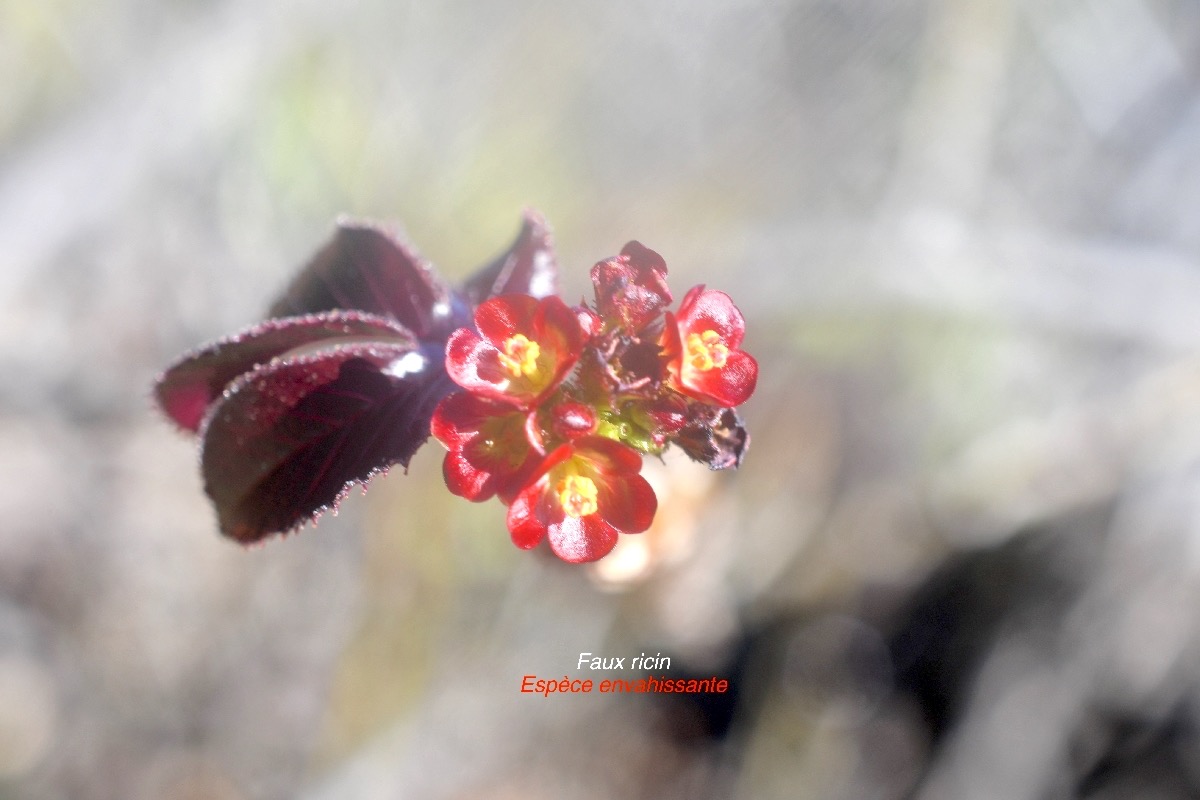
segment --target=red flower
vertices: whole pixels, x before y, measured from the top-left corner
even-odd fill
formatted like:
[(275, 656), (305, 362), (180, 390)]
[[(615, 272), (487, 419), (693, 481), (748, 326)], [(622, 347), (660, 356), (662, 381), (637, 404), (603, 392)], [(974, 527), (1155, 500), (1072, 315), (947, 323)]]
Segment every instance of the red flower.
[(584, 333), (574, 312), (557, 295), (538, 299), (524, 295), (504, 295), (487, 300), (475, 310), (474, 319), (478, 332), (462, 327), (450, 335), (446, 347), (446, 369), (452, 379), (460, 386), (476, 394), (528, 409), (533, 407), (552, 392), (575, 365), (583, 349)]
[(738, 349), (744, 336), (745, 326), (743, 317), (728, 295), (699, 285), (690, 290), (681, 302), (677, 318), (669, 311), (662, 341), (663, 351), (667, 358), (668, 382), (677, 391), (703, 401), (726, 407), (738, 406), (750, 397), (756, 386), (758, 367), (754, 358)]
[(514, 543), (524, 549), (531, 549), (547, 537), (554, 553), (565, 561), (575, 563), (593, 561), (603, 557), (615, 546), (619, 532), (636, 533), (646, 530), (652, 522), (657, 506), (655, 494), (647, 481), (640, 475), (641, 456), (631, 448), (610, 439), (592, 436), (562, 445), (548, 456), (540, 467), (538, 477), (519, 493), (509, 508), (507, 524)]
[(590, 276), (595, 288), (597, 312), (602, 319), (620, 322), (628, 333), (636, 333), (656, 318), (673, 299), (666, 282), (667, 267), (665, 261), (659, 254), (632, 240), (622, 250), (620, 256), (600, 262), (593, 266)]
[(431, 432), (448, 450), (443, 462), (443, 474), (448, 487), (453, 493), (472, 501), (484, 501), (497, 494), (508, 503), (537, 467), (542, 454), (533, 448), (526, 433), (528, 413), (513, 406), (467, 392), (457, 392), (442, 399), (432, 415)]

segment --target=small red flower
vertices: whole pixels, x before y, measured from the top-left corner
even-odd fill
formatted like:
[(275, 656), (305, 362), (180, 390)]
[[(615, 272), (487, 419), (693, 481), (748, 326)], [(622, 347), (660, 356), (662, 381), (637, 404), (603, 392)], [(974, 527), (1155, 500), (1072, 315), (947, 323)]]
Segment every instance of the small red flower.
[(662, 340), (663, 351), (667, 358), (668, 382), (677, 391), (703, 401), (726, 407), (738, 406), (750, 397), (756, 387), (758, 367), (754, 358), (739, 349), (745, 330), (744, 318), (727, 294), (699, 285), (690, 290), (681, 302), (677, 317), (669, 312)]
[(601, 319), (619, 321), (628, 333), (636, 333), (653, 321), (673, 299), (666, 282), (667, 267), (665, 261), (659, 254), (632, 240), (622, 250), (619, 256), (595, 264), (590, 274), (595, 288), (597, 310)]
[(588, 405), (572, 401), (567, 401), (558, 404), (551, 408), (549, 414), (552, 432), (562, 439), (573, 440), (593, 434), (596, 430), (598, 421), (596, 416), (595, 409)]
[(431, 432), (448, 450), (443, 462), (444, 478), (451, 492), (472, 501), (484, 501), (497, 494), (507, 503), (512, 499), (539, 464), (542, 454), (533, 448), (526, 433), (528, 413), (511, 405), (466, 392), (456, 392), (443, 399), (434, 411), (431, 421)]
[(615, 546), (619, 532), (640, 533), (651, 525), (657, 506), (656, 497), (648, 482), (640, 475), (641, 457), (632, 448), (607, 438), (591, 436), (560, 446), (545, 459), (536, 478), (519, 493), (509, 508), (507, 523), (514, 544), (524, 549), (531, 549), (547, 537), (554, 553), (563, 560), (574, 563), (593, 561), (603, 557)]
[(556, 295), (538, 299), (524, 295), (504, 295), (487, 300), (476, 309), (474, 319), (478, 332), (463, 327), (451, 334), (446, 347), (446, 369), (452, 379), (460, 386), (476, 394), (528, 409), (535, 406), (553, 391), (578, 361), (584, 342), (584, 332), (575, 313)]

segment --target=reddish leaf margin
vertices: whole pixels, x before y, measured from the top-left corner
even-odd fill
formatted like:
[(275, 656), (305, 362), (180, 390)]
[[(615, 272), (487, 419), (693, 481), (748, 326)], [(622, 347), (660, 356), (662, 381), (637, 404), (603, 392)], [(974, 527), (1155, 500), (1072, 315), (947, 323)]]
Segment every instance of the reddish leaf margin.
[[(366, 481), (396, 463), (406, 466), (429, 435), (429, 421), (434, 405), (453, 388), (441, 364), (431, 361), (433, 355), (396, 342), (347, 345), (297, 358), (270, 362), (239, 378), (214, 408), (202, 428), (201, 464), (206, 490), (217, 508), (222, 533), (246, 544), (275, 533), (286, 533), (335, 506), (354, 483)], [(423, 368), (401, 372), (406, 359), (425, 363)]]

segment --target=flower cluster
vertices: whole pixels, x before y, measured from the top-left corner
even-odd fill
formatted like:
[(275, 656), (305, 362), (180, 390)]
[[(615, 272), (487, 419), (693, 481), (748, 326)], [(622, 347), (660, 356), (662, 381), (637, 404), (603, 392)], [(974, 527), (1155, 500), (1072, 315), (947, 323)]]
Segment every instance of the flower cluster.
[(445, 397), (433, 412), (431, 432), (447, 449), (443, 472), (450, 491), (475, 502), (496, 496), (508, 505), (507, 526), (515, 544), (528, 550), (547, 538), (554, 553), (568, 562), (594, 561), (612, 550), (620, 533), (639, 533), (649, 528), (657, 508), (654, 492), (640, 472), (643, 454), (661, 454), (672, 442), (715, 468), (738, 465), (748, 439), (732, 409), (752, 395), (757, 379), (757, 363), (740, 348), (745, 329), (742, 316), (727, 294), (697, 286), (685, 295), (676, 313), (666, 309), (672, 301), (664, 259), (635, 241), (615, 257), (596, 264), (590, 273), (595, 292), (595, 305), (570, 308), (556, 296), (500, 295), (477, 306), (473, 327), (458, 328), (446, 342), (446, 371), (462, 390)]
[(272, 306), (266, 320), (183, 356), (160, 376), (154, 390), (159, 406), (181, 429), (199, 437), (201, 472), (223, 534), (248, 545), (290, 531), (336, 507), (349, 488), (410, 459), (432, 434), (445, 445), (444, 478), (452, 493), (477, 501), (496, 496), (509, 506), (507, 526), (516, 545), (530, 549), (546, 538), (558, 556), (570, 562), (594, 561), (612, 550), (618, 534), (647, 530), (656, 510), (656, 497), (640, 472), (643, 455), (660, 455), (671, 443), (715, 470), (738, 466), (749, 439), (735, 408), (754, 391), (758, 365), (740, 349), (745, 321), (727, 295), (699, 286), (690, 290), (673, 313), (664, 259), (636, 242), (592, 269), (595, 303), (571, 309), (557, 295), (558, 269), (547, 224), (530, 211), (513, 245), (458, 286), (449, 285), (398, 233), (374, 223), (345, 220)]

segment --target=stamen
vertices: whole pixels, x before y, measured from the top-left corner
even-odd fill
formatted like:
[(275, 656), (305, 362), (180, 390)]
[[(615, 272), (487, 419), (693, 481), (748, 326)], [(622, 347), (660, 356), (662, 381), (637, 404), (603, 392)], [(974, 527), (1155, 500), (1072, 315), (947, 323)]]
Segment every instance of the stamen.
[(536, 341), (532, 341), (522, 334), (515, 334), (507, 339), (504, 343), (504, 352), (499, 354), (499, 359), (502, 365), (513, 378), (528, 377), (537, 373), (538, 369), (537, 359), (540, 355), (540, 347)]
[(598, 508), (597, 499), (597, 488), (593, 480), (587, 477), (575, 475), (569, 475), (559, 481), (556, 487), (558, 498), (566, 514), (575, 518), (583, 517), (596, 512)]
[(710, 329), (700, 333), (692, 333), (688, 335), (687, 342), (688, 360), (692, 367), (699, 371), (706, 371), (716, 368), (723, 368), (727, 360), (729, 350), (717, 332)]

